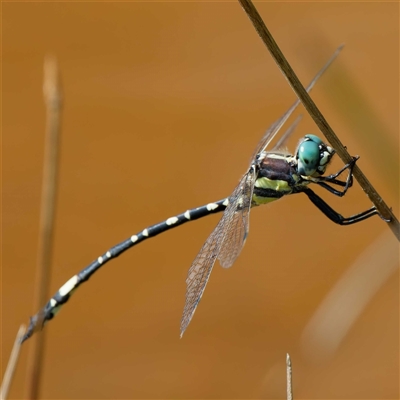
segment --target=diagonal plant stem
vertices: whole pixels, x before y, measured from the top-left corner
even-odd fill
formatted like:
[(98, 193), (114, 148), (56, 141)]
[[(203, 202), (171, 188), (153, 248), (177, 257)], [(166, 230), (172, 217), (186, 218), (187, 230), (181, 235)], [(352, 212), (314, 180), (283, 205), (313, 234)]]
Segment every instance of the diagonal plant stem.
[(0, 400), (4, 400), (7, 399), (12, 380), (14, 376), (15, 369), (18, 361), (21, 347), (21, 339), (25, 333), (26, 329), (25, 325), (21, 325), (17, 333), (13, 348), (4, 374), (3, 381), (0, 388)]
[[(262, 19), (251, 0), (238, 0), (275, 61), (303, 105), (320, 130), (325, 136), (345, 164), (349, 163), (353, 159), (347, 151), (311, 98), (301, 83), (281, 51)], [(363, 190), (367, 195), (378, 211), (383, 218), (388, 221), (388, 225), (398, 240), (400, 241), (400, 226), (399, 221), (360, 169), (356, 164), (353, 170), (353, 174)]]

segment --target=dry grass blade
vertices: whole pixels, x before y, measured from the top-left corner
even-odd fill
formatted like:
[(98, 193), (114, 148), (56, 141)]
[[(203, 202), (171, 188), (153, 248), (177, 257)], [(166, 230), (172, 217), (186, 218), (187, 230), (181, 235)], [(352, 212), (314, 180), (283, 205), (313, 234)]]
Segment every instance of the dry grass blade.
[[(48, 296), (48, 289), (50, 277), (50, 270), (52, 250), (52, 245), (54, 221), (56, 198), (56, 189), (58, 165), (58, 149), (60, 120), (61, 98), (61, 91), (59, 81), (57, 64), (55, 59), (49, 57), (45, 59), (44, 68), (44, 81), (43, 90), (46, 109), (46, 130), (42, 193), (41, 204), (41, 211), (39, 229), (38, 261), (37, 266), (35, 287), (36, 291), (33, 304), (35, 310), (43, 306)], [(27, 375), (27, 398), (34, 399), (38, 398), (44, 343), (44, 334), (35, 337), (32, 343), (28, 360)]]
[[(350, 162), (352, 158), (346, 150), (305, 89), (299, 80), (268, 30), (258, 12), (250, 0), (239, 0), (239, 1), (255, 28), (261, 38), (292, 88), (320, 130), (334, 148), (344, 163)], [(400, 242), (400, 225), (398, 220), (391, 210), (386, 204), (357, 165), (355, 165), (353, 172), (354, 176), (362, 188), (381, 215), (387, 220), (390, 228)]]
[(293, 400), (292, 381), (292, 365), (290, 356), (287, 352), (286, 358), (286, 362), (287, 378), (287, 400)]
[(358, 258), (343, 275), (322, 301), (304, 329), (301, 340), (303, 354), (310, 360), (320, 363), (333, 357), (344, 340), (374, 296), (381, 288), (398, 270), (398, 259), (397, 244), (389, 232), (385, 231), (370, 245), (360, 254)]
[(25, 325), (21, 325), (17, 333), (16, 339), (15, 339), (11, 354), (7, 365), (2, 384), (0, 388), (0, 400), (4, 400), (7, 398), (9, 390), (17, 363), (20, 351), (21, 345), (21, 339), (24, 334), (26, 329)]

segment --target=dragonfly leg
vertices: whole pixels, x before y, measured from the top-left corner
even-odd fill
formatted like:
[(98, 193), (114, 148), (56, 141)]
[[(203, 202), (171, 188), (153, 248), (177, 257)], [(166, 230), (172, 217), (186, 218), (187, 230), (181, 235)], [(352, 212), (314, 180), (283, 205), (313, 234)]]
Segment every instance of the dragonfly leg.
[(304, 192), (315, 206), (321, 210), (330, 220), (337, 224), (342, 225), (348, 225), (356, 223), (366, 219), (374, 215), (380, 215), (375, 207), (371, 207), (371, 208), (362, 212), (349, 217), (344, 217), (340, 214), (334, 210), (320, 197), (316, 194), (310, 189), (306, 188)]
[(325, 177), (325, 180), (329, 181), (333, 181), (336, 178), (347, 169), (349, 169), (350, 174), (351, 173), (357, 160), (361, 157), (357, 156), (352, 156), (353, 160), (343, 166), (339, 171), (334, 174), (329, 175)]
[[(343, 167), (336, 173), (325, 177), (321, 177), (314, 181), (316, 183), (333, 194), (340, 197), (344, 196), (349, 188), (353, 185), (353, 177), (352, 173), (354, 166), (356, 162), (359, 158), (359, 156), (355, 156), (351, 162), (347, 164)], [(349, 169), (349, 173), (346, 181), (343, 181), (336, 179), (344, 170)], [(327, 184), (326, 182), (340, 186), (344, 187), (343, 191), (338, 190)]]
[[(343, 197), (346, 193), (347, 189), (353, 185), (349, 185), (346, 190), (341, 191), (336, 189), (329, 185), (324, 182), (317, 182), (317, 184), (325, 189), (331, 193), (339, 197)], [(338, 181), (341, 183), (334, 183), (346, 188), (346, 182), (344, 182)]]

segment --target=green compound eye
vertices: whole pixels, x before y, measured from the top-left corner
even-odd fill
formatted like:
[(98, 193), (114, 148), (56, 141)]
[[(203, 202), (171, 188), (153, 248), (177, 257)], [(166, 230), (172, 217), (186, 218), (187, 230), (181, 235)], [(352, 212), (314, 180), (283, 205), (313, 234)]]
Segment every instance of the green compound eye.
[(307, 138), (316, 143), (319, 145), (324, 145), (324, 142), (317, 136), (312, 134), (308, 134), (303, 138)]
[(296, 155), (298, 159), (298, 171), (300, 175), (306, 176), (310, 176), (314, 174), (320, 164), (320, 147), (323, 143), (321, 139), (314, 135), (306, 135), (299, 145), (298, 150)]

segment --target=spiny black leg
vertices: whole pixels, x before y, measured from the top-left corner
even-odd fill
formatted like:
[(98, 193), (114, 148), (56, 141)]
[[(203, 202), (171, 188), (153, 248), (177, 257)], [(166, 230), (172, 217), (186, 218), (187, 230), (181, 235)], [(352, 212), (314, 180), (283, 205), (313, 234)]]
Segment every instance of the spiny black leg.
[[(325, 177), (320, 177), (323, 179), (327, 181), (331, 181), (335, 179), (336, 178), (347, 169), (349, 169), (350, 175), (352, 174), (352, 171), (356, 162), (359, 158), (359, 156), (354, 156), (352, 161), (351, 161), (343, 166), (337, 173), (329, 175)], [(349, 178), (346, 179), (349, 180)]]
[[(348, 184), (347, 183), (346, 181), (336, 180), (338, 179), (334, 179), (330, 181), (329, 182), (329, 183), (334, 184), (339, 186), (344, 187)], [(349, 187), (353, 186), (352, 185), (352, 181), (351, 184)], [(319, 183), (318, 181), (317, 183)]]
[[(353, 178), (352, 173), (356, 161), (360, 158), (356, 155), (351, 162), (347, 164), (340, 170), (336, 173), (325, 177), (321, 177), (315, 182), (333, 194), (340, 197), (344, 196), (348, 189), (352, 186), (353, 182)], [(345, 169), (349, 169), (349, 173), (347, 178), (345, 182), (336, 179)], [(343, 191), (339, 191), (333, 188), (324, 182), (328, 182), (340, 186), (344, 187)]]
[[(339, 197), (343, 197), (346, 192), (337, 190), (329, 185), (323, 182), (317, 182), (317, 184), (325, 189), (331, 193)], [(346, 186), (346, 182), (343, 182), (339, 181), (342, 183), (339, 185), (344, 187)]]
[(304, 192), (316, 207), (320, 209), (330, 220), (340, 225), (348, 225), (356, 223), (366, 219), (374, 215), (379, 215), (379, 214), (375, 207), (373, 207), (367, 210), (357, 214), (350, 217), (344, 217), (331, 208), (323, 199), (316, 194), (309, 188), (305, 188)]

